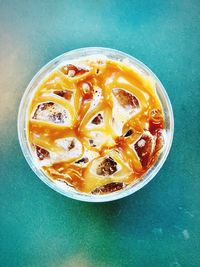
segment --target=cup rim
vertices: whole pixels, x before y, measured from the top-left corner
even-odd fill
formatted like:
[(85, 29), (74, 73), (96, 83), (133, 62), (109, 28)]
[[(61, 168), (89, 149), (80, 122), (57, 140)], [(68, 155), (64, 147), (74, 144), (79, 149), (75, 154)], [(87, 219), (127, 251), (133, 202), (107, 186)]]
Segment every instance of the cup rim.
[[(116, 200), (125, 197), (134, 193), (143, 187), (147, 184), (154, 178), (161, 168), (166, 160), (172, 145), (173, 138), (174, 132), (174, 119), (172, 107), (170, 100), (164, 87), (161, 82), (155, 74), (142, 62), (134, 57), (130, 55), (115, 49), (108, 48), (102, 47), (85, 47), (82, 48), (71, 50), (60, 55), (50, 61), (41, 68), (34, 76), (26, 88), (21, 100), (18, 113), (17, 125), (18, 133), (18, 137), (21, 149), (26, 160), (31, 168), (38, 177), (42, 181), (51, 188), (61, 194), (70, 198), (86, 202), (106, 202)], [(76, 191), (72, 191), (61, 188), (56, 185), (56, 183), (49, 179), (40, 169), (35, 166), (33, 157), (30, 152), (28, 144), (28, 140), (24, 138), (26, 133), (26, 123), (27, 109), (31, 99), (31, 93), (33, 94), (35, 88), (36, 91), (36, 86), (32, 88), (34, 84), (39, 78), (41, 82), (45, 77), (44, 72), (51, 66), (52, 66), (61, 59), (74, 54), (84, 53), (88, 53), (90, 52), (96, 55), (109, 53), (116, 56), (117, 55), (123, 58), (128, 58), (131, 62), (135, 64), (154, 78), (157, 83), (166, 103), (167, 111), (168, 109), (169, 125), (170, 125), (166, 143), (161, 159), (157, 159), (157, 160), (148, 170), (144, 175), (133, 184), (129, 185), (124, 189), (112, 193), (101, 195), (95, 195), (83, 193)], [(49, 74), (48, 70), (46, 74)], [(29, 101), (26, 99), (29, 98)], [(56, 64), (54, 68), (57, 66)]]

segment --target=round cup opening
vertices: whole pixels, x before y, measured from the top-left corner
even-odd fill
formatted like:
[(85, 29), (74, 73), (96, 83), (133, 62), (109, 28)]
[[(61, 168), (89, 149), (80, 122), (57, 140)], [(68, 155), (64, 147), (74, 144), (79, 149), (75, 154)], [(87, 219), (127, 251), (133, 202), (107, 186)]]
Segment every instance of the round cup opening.
[[(90, 47), (88, 48), (83, 48), (70, 51), (59, 56), (48, 63), (35, 75), (27, 87), (21, 101), (18, 114), (18, 137), (22, 151), (28, 163), (37, 176), (45, 183), (54, 190), (64, 195), (74, 199), (90, 202), (104, 202), (119, 199), (129, 195), (137, 191), (154, 178), (164, 163), (169, 153), (173, 139), (174, 125), (174, 121), (172, 107), (168, 96), (162, 84), (155, 74), (145, 65), (140, 61), (129, 55), (114, 49), (97, 47)], [(144, 174), (142, 178), (135, 183), (128, 186), (125, 189), (104, 195), (96, 195), (83, 193), (70, 189), (67, 190), (61, 187), (56, 183), (50, 180), (36, 165), (28, 144), (26, 128), (27, 110), (34, 92), (39, 84), (44, 78), (47, 75), (56, 67), (64, 61), (69, 61), (86, 57), (94, 56), (95, 55), (101, 55), (113, 60), (123, 62), (135, 68), (141, 73), (152, 77), (156, 83), (155, 89), (162, 105), (165, 119), (165, 127), (166, 133), (165, 140), (165, 144), (155, 164)]]

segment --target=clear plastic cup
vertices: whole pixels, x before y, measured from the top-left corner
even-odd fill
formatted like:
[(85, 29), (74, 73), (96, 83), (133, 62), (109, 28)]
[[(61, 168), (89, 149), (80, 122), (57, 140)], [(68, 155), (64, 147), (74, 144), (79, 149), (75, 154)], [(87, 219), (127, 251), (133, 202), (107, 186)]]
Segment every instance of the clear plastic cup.
[[(119, 199), (134, 193), (151, 181), (162, 167), (169, 153), (173, 139), (174, 125), (173, 110), (168, 96), (161, 82), (149, 68), (137, 59), (129, 55), (114, 49), (97, 47), (91, 47), (87, 48), (83, 48), (70, 51), (59, 56), (51, 61), (42, 68), (39, 71), (32, 79), (25, 91), (20, 104), (18, 116), (18, 136), (22, 151), (28, 163), (37, 176), (47, 185), (56, 191), (68, 197), (82, 201), (93, 202), (104, 202)], [(152, 77), (155, 82), (155, 89), (162, 105), (165, 119), (165, 124), (166, 130), (164, 146), (156, 162), (139, 180), (119, 191), (103, 195), (96, 195), (79, 192), (66, 185), (51, 180), (37, 167), (34, 156), (32, 154), (28, 143), (27, 132), (27, 118), (28, 108), (33, 95), (36, 90), (38, 85), (50, 72), (64, 61), (79, 60), (84, 57), (95, 56), (98, 55), (103, 55), (110, 59), (117, 61), (122, 62), (131, 66), (136, 70), (143, 75)]]

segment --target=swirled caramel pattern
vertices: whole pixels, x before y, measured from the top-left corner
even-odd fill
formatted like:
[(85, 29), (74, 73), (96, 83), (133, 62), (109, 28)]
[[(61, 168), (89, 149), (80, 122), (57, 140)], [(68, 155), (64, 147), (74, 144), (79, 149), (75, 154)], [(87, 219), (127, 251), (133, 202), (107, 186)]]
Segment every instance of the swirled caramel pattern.
[(28, 112), (28, 120), (27, 129), (29, 145), (38, 165), (49, 178), (55, 181), (60, 182), (72, 187), (77, 191), (95, 194), (102, 194), (109, 193), (119, 190), (136, 181), (155, 163), (162, 148), (164, 140), (163, 135), (165, 125), (162, 107), (155, 90), (155, 83), (152, 78), (138, 72), (134, 68), (122, 63), (108, 59), (83, 59), (85, 60), (64, 64), (51, 72), (38, 86), (31, 100)]

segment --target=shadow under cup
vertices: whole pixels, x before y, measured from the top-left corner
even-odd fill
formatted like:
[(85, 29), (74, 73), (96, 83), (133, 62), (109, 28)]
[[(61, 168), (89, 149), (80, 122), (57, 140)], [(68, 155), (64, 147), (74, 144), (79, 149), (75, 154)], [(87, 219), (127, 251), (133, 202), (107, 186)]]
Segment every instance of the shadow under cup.
[[(25, 91), (20, 104), (18, 116), (18, 136), (22, 151), (29, 165), (38, 177), (51, 188), (65, 196), (82, 201), (93, 202), (104, 202), (119, 199), (129, 195), (135, 192), (144, 186), (153, 179), (164, 163), (170, 150), (173, 138), (174, 125), (173, 112), (169, 98), (163, 86), (159, 80), (151, 70), (141, 62), (133, 57), (117, 50), (106, 48), (90, 47), (88, 48), (83, 48), (71, 51), (63, 54), (54, 59), (44, 66), (32, 79)], [(152, 77), (155, 82), (155, 89), (161, 103), (163, 110), (165, 122), (165, 131), (166, 129), (164, 146), (155, 164), (138, 180), (134, 183), (129, 185), (122, 190), (103, 195), (98, 195), (82, 193), (74, 190), (74, 189), (66, 185), (63, 187), (62, 185), (51, 180), (38, 168), (29, 146), (27, 134), (27, 118), (28, 108), (34, 93), (37, 89), (37, 87), (46, 76), (64, 61), (68, 61), (80, 59), (84, 57), (95, 56), (97, 55), (103, 55), (112, 60), (122, 62), (133, 67), (137, 71), (143, 75)]]

